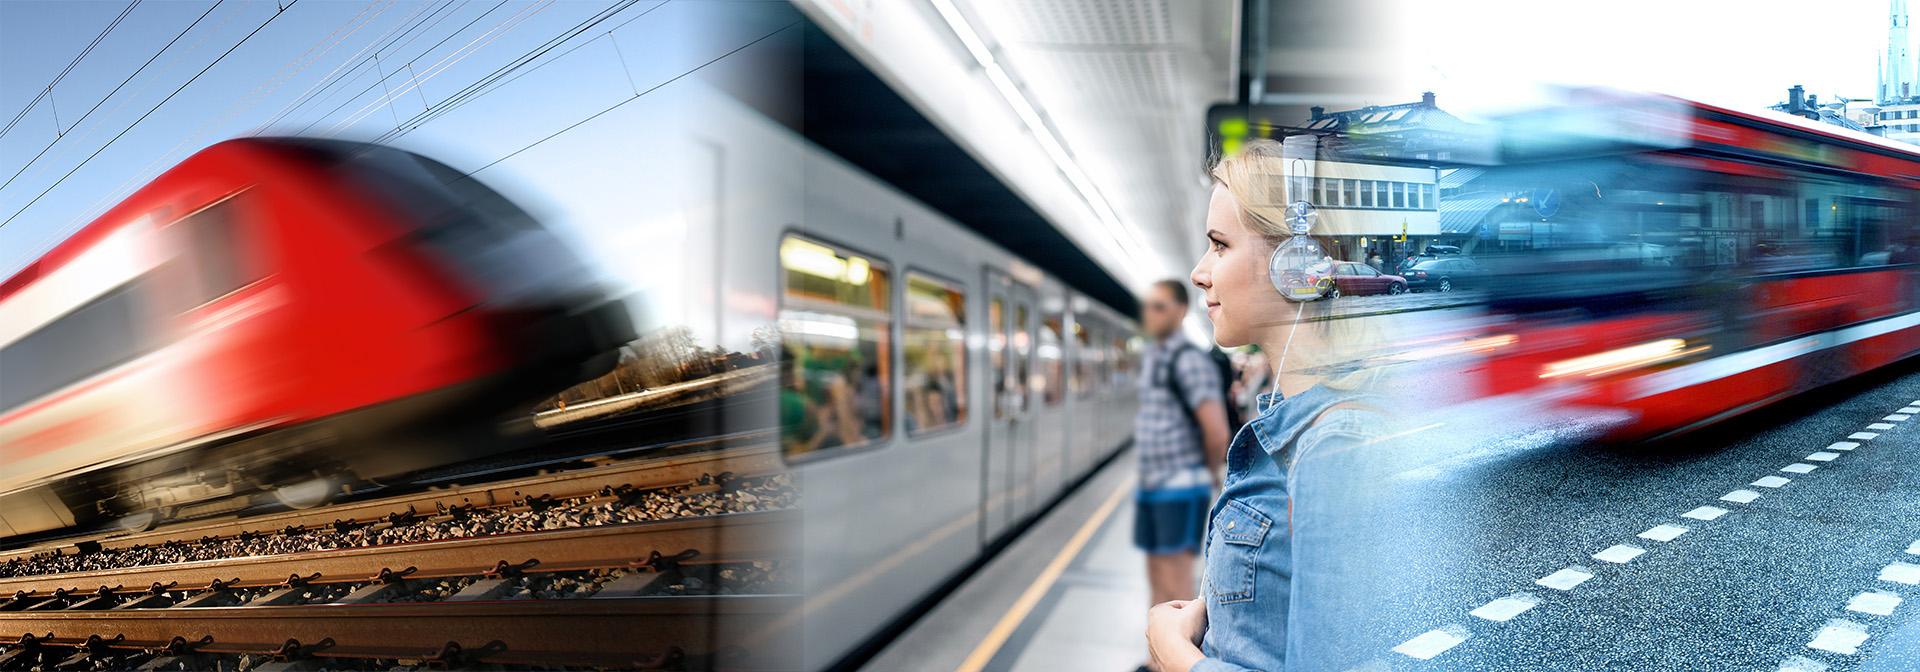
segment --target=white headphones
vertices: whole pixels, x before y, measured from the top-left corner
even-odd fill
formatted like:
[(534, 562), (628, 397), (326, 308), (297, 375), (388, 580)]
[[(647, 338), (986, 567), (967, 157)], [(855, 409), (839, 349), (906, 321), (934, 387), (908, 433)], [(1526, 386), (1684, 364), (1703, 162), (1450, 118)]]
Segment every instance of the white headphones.
[(1293, 235), (1276, 247), (1269, 261), (1270, 279), (1275, 289), (1286, 299), (1298, 302), (1312, 301), (1324, 297), (1332, 286), (1332, 269), (1321, 246), (1308, 235), (1319, 214), (1312, 204), (1304, 200), (1296, 200), (1286, 208), (1285, 222)]

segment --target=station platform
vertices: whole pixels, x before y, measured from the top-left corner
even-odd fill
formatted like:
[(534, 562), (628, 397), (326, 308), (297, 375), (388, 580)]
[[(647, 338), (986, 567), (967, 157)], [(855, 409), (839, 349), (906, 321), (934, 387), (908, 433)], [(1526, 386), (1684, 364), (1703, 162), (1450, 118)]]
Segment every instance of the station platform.
[(1136, 462), (1131, 447), (1114, 458), (870, 660), (863, 670), (1051, 671), (1068, 669), (1130, 671), (1146, 661), (1145, 627), (1149, 598), (1144, 555), (1131, 543)]

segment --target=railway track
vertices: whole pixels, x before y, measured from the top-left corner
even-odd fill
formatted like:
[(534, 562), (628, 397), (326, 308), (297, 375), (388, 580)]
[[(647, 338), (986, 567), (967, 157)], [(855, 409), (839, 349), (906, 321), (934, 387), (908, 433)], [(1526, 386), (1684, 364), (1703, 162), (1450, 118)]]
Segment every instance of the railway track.
[(774, 669), (790, 666), (795, 637), (788, 614), (797, 608), (791, 554), (798, 528), (794, 496), (772, 447), (756, 444), (333, 507), (73, 542), (13, 555), (0, 562), (0, 669), (357, 669), (491, 667), (705, 669)]

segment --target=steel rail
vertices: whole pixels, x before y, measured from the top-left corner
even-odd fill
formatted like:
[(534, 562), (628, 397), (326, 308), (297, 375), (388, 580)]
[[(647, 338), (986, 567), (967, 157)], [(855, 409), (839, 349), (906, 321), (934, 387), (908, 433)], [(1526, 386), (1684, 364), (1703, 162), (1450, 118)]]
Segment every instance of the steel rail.
[[(229, 537), (248, 532), (273, 533), (292, 527), (305, 529), (327, 525), (337, 520), (368, 521), (410, 511), (430, 515), (442, 507), (473, 506), (488, 508), (512, 505), (513, 500), (542, 495), (560, 498), (587, 496), (607, 487), (630, 485), (641, 489), (670, 486), (729, 471), (741, 474), (770, 474), (783, 470), (776, 446), (757, 442), (748, 445), (669, 457), (628, 460), (601, 466), (454, 488), (441, 489), (305, 510), (213, 521), (199, 521), (137, 533), (121, 533), (113, 536), (67, 538), (31, 547), (0, 551), (0, 561), (53, 552), (75, 553), (81, 543), (94, 543), (103, 549), (127, 548), (170, 541)], [(716, 440), (704, 439), (671, 446), (679, 448)]]
[(229, 587), (258, 587), (280, 585), (290, 576), (320, 575), (315, 582), (364, 581), (384, 570), (401, 571), (413, 567), (417, 576), (462, 576), (503, 561), (515, 565), (537, 559), (544, 571), (558, 571), (570, 568), (618, 567), (646, 559), (654, 552), (670, 556), (689, 549), (699, 550), (702, 563), (781, 559), (794, 555), (799, 527), (798, 511), (780, 510), (699, 516), (632, 523), (316, 551), (278, 555), (220, 559), (95, 571), (0, 578), (0, 598), (24, 593), (29, 596), (91, 593), (103, 586), (122, 594), (145, 592), (154, 584), (184, 589), (207, 587), (218, 581)]
[[(661, 666), (679, 656), (702, 659), (698, 667), (724, 669), (790, 669), (797, 658), (799, 635), (779, 619), (798, 608), (801, 599), (792, 595), (602, 598), (468, 602), (87, 611), (0, 612), (0, 631), (10, 640), (26, 633), (42, 644), (84, 649), (88, 636), (99, 635), (102, 646), (123, 651), (174, 648), (176, 654), (240, 653), (263, 654), (297, 648), (297, 656), (419, 660), (439, 658), (456, 666), (476, 663), (629, 668)], [(444, 660), (449, 651), (457, 651), (459, 660)], [(758, 643), (750, 649), (738, 644), (750, 639)]]

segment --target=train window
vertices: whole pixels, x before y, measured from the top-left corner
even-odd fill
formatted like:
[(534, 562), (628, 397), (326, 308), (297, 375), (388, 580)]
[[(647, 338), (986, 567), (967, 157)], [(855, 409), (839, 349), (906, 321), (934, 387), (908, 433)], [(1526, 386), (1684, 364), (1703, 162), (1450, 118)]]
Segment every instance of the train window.
[(780, 249), (784, 286), (779, 322), (782, 337), (780, 410), (782, 450), (789, 457), (870, 445), (883, 439), (890, 432), (890, 355), (891, 293), (888, 268), (879, 262), (794, 236), (783, 238)]
[(102, 295), (0, 349), (0, 371), (4, 371), (5, 384), (0, 386), (0, 409), (10, 409), (128, 361), (157, 346), (157, 331), (146, 317), (146, 275)]
[(1132, 386), (1132, 361), (1127, 355), (1126, 337), (1115, 334), (1112, 338), (1108, 353), (1113, 362), (1113, 383), (1117, 389), (1126, 389)]
[(993, 382), (993, 415), (995, 419), (1004, 418), (1008, 412), (1009, 390), (1008, 370), (1006, 366), (1006, 328), (1004, 299), (997, 296), (991, 298), (988, 308), (988, 340), (989, 366)]
[(907, 429), (912, 434), (963, 424), (966, 419), (965, 350), (965, 293), (956, 286), (913, 271), (906, 274), (905, 317), (902, 334)]
[(1014, 372), (1011, 383), (1013, 385), (1010, 411), (1017, 413), (1026, 413), (1030, 403), (1030, 392), (1035, 386), (1031, 367), (1033, 344), (1030, 328), (1029, 308), (1025, 303), (1015, 305), (1012, 342)]
[(188, 275), (190, 304), (196, 306), (212, 301), (260, 279), (259, 264), (241, 247), (239, 225), (241, 219), (235, 211), (235, 204), (241, 197), (236, 196), (219, 202), (187, 216), (171, 226), (191, 252), (186, 262), (192, 270)]
[(1096, 388), (1096, 372), (1099, 366), (1099, 353), (1092, 346), (1094, 336), (1090, 327), (1085, 321), (1083, 316), (1076, 316), (1074, 330), (1075, 342), (1073, 375), (1071, 380), (1073, 393), (1082, 398), (1089, 397)]
[(1064, 316), (1059, 313), (1049, 313), (1043, 321), (1043, 327), (1040, 331), (1037, 353), (1040, 364), (1041, 386), (1043, 401), (1047, 406), (1059, 405), (1065, 398), (1065, 374), (1063, 357), (1064, 339)]

